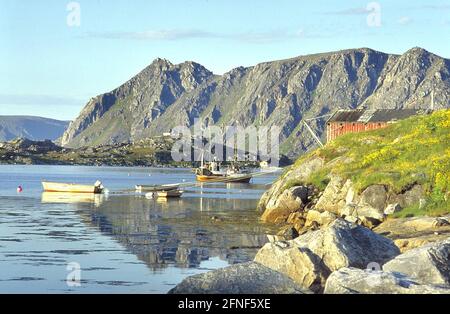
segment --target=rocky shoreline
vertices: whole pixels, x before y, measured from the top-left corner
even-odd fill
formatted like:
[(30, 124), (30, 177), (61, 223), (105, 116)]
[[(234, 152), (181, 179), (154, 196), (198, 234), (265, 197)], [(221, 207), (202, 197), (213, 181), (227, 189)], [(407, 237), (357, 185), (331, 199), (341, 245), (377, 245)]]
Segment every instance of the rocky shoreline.
[[(374, 228), (402, 209), (409, 206), (426, 201), (425, 188), (419, 184), (412, 185), (407, 190), (397, 193), (390, 191), (383, 185), (371, 185), (364, 189), (360, 194), (356, 192), (356, 188), (350, 179), (343, 179), (337, 175), (333, 175), (323, 191), (312, 185), (301, 185), (289, 187), (293, 177), (298, 182), (307, 181), (309, 176), (313, 173), (320, 170), (325, 165), (325, 161), (319, 157), (313, 157), (301, 166), (291, 170), (279, 180), (264, 194), (259, 203), (258, 210), (263, 211), (262, 220), (266, 222), (291, 224), (301, 234), (308, 230), (329, 224), (337, 218), (341, 217), (348, 221), (365, 226), (369, 228)], [(339, 159), (332, 162), (345, 162)]]
[[(189, 278), (173, 289), (171, 293), (290, 293), (343, 294), (351, 293), (374, 294), (382, 293), (411, 294), (433, 293), (438, 294), (450, 294), (450, 188), (448, 142), (449, 111), (441, 111), (428, 116), (401, 122), (385, 129), (356, 135), (343, 136), (322, 148), (301, 157), (292, 167), (288, 168), (261, 198), (258, 207), (263, 222), (279, 225), (280, 230), (277, 235), (269, 237), (270, 242), (258, 251), (252, 264), (234, 266)], [(245, 279), (248, 273), (252, 274), (253, 281)], [(279, 273), (286, 277), (281, 280)]]
[(66, 165), (89, 166), (131, 166), (154, 167), (192, 167), (192, 163), (188, 162), (173, 162), (171, 154), (171, 148), (173, 144), (171, 139), (162, 138), (150, 139), (136, 143), (129, 143), (110, 145), (104, 145), (96, 147), (70, 148), (62, 147), (49, 140), (45, 141), (33, 141), (21, 138), (12, 141), (0, 143), (0, 164), (41, 165)]
[[(253, 262), (236, 265), (187, 278), (168, 293), (177, 294), (308, 294), (312, 293), (327, 294), (377, 294), (381, 293), (414, 294), (430, 293), (435, 294), (450, 294), (450, 234), (443, 240), (427, 244), (402, 253), (392, 240), (379, 234), (363, 226), (338, 218), (326, 227), (315, 231), (310, 231), (290, 241), (275, 241), (267, 244), (257, 253)], [(450, 220), (450, 216), (441, 219)]]

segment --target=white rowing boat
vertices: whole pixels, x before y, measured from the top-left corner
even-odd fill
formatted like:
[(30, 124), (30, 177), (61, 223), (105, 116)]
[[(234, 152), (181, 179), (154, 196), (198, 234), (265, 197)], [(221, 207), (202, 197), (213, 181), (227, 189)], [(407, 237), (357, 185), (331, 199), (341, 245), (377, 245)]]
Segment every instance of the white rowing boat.
[(149, 198), (177, 198), (181, 197), (184, 192), (185, 191), (177, 190), (172, 190), (170, 191), (165, 191), (151, 192), (146, 194), (146, 197)]
[(44, 181), (42, 184), (44, 192), (54, 192), (77, 193), (84, 193), (101, 194), (104, 189), (103, 185), (99, 181), (92, 185), (85, 185), (70, 183), (48, 182)]
[(172, 184), (170, 185), (136, 185), (135, 187), (136, 191), (141, 192), (154, 192), (171, 191), (176, 190), (178, 189), (180, 185), (178, 184)]

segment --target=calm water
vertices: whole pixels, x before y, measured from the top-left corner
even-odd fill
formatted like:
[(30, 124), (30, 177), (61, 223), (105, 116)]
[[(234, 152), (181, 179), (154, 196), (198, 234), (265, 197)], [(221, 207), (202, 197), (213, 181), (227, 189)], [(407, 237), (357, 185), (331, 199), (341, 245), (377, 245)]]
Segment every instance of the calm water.
[[(48, 293), (165, 293), (186, 277), (239, 262), (251, 260), (260, 246), (267, 242), (267, 234), (274, 234), (274, 226), (260, 224), (255, 207), (260, 196), (274, 179), (274, 175), (255, 178), (252, 184), (211, 184), (188, 188), (181, 199), (163, 201), (147, 199), (142, 195), (126, 191), (138, 184), (161, 184), (194, 181), (194, 176), (188, 169), (167, 169), (91, 167), (30, 166), (0, 166), (0, 293)], [(85, 196), (72, 196), (42, 193), (41, 180), (92, 184), (98, 178), (110, 191), (109, 195)], [(77, 263), (80, 267), (81, 286), (67, 285), (67, 276), (73, 273), (68, 263)], [(23, 193), (17, 194), (16, 189), (19, 184), (24, 188)]]

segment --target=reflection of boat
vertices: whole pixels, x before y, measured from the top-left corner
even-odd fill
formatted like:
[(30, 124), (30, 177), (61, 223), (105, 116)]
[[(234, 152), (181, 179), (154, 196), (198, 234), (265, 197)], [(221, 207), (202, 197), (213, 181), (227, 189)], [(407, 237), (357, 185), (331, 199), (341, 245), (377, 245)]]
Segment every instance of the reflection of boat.
[(146, 195), (147, 198), (155, 198), (153, 197), (160, 198), (177, 198), (181, 197), (184, 192), (185, 191), (177, 190), (172, 190), (170, 191), (160, 191), (148, 193)]
[(98, 181), (93, 185), (85, 185), (65, 183), (51, 182), (42, 182), (44, 192), (55, 192), (76, 193), (86, 193), (99, 194), (103, 192), (104, 188), (100, 181)]
[(102, 204), (104, 200), (104, 195), (97, 194), (91, 193), (77, 193), (55, 192), (43, 192), (41, 198), (41, 203), (52, 203), (65, 204), (88, 203), (92, 203), (98, 206)]
[(175, 184), (171, 185), (136, 185), (135, 187), (137, 191), (142, 192), (152, 192), (171, 191), (176, 190), (179, 188), (179, 184)]

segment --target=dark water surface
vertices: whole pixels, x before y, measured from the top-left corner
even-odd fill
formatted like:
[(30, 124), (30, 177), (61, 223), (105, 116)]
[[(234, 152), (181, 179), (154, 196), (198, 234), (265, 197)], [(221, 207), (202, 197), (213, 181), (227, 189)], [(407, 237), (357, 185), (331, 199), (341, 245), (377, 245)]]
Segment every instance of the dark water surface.
[[(275, 232), (274, 226), (261, 224), (258, 220), (259, 215), (255, 210), (258, 199), (276, 177), (272, 175), (255, 178), (252, 184), (211, 184), (187, 188), (181, 199), (165, 200), (146, 199), (144, 195), (127, 191), (136, 184), (163, 184), (194, 181), (194, 175), (187, 169), (34, 166), (0, 166), (0, 293), (46, 293), (50, 292), (63, 293), (71, 292), (80, 293), (165, 293), (187, 276), (253, 259), (256, 252), (267, 241), (267, 235)], [(109, 195), (85, 196), (76, 196), (42, 193), (41, 180), (91, 184), (100, 178), (110, 191)], [(73, 278), (73, 265), (80, 265), (80, 285), (73, 285), (67, 278)], [(23, 193), (16, 193), (17, 185), (23, 185)]]

